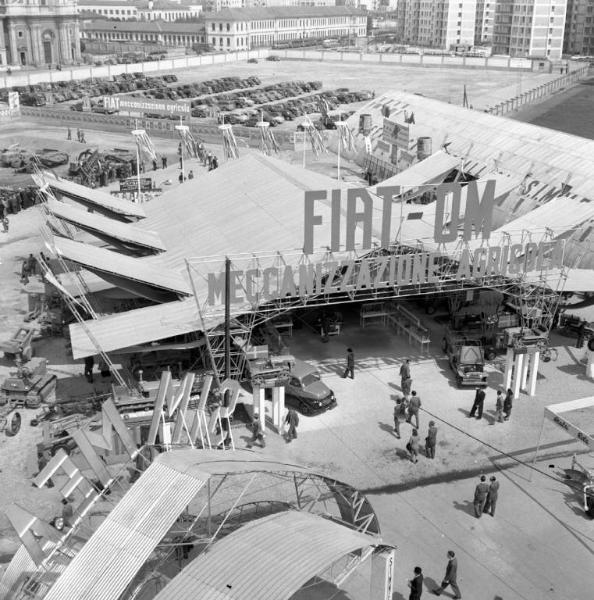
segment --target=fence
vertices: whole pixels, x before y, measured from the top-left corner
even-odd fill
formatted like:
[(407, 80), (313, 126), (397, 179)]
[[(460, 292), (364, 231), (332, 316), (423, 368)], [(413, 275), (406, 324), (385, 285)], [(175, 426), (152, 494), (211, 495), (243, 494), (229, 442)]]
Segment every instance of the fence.
[[(48, 107), (29, 107), (21, 106), (21, 115), (33, 120), (46, 121), (54, 121), (65, 126), (102, 130), (129, 131), (138, 127), (142, 127), (153, 136), (177, 139), (178, 135), (174, 128), (179, 123), (169, 119), (136, 118), (118, 115), (111, 115), (74, 111)], [(189, 126), (192, 134), (207, 143), (222, 144), (222, 135), (216, 124), (197, 124), (190, 121)], [(234, 126), (233, 131), (239, 143), (243, 143), (250, 147), (259, 147), (261, 139), (259, 129), (240, 126)], [(273, 131), (274, 136), (281, 149), (292, 149), (294, 144), (293, 132), (287, 131)]]
[(335, 51), (304, 49), (288, 49), (273, 52), (287, 59), (338, 62), (373, 63), (391, 65), (434, 67), (467, 68), (518, 70), (530, 71), (535, 69), (535, 62), (530, 59), (494, 56), (490, 57), (476, 57), (416, 54), (376, 53), (356, 51)]
[(98, 66), (62, 67), (61, 71), (51, 70), (15, 71), (10, 75), (4, 73), (0, 76), (0, 80), (4, 87), (32, 85), (46, 82), (73, 81), (91, 78), (108, 78), (118, 74), (139, 72), (146, 73), (153, 73), (208, 65), (229, 63), (241, 61), (250, 58), (264, 58), (271, 52), (267, 49), (208, 54), (193, 56), (186, 56), (161, 60), (131, 64), (104, 65)]
[(589, 67), (588, 65), (578, 68), (558, 78), (536, 87), (513, 98), (503, 101), (484, 111), (496, 115), (502, 115), (518, 109), (523, 106), (534, 102), (561, 90), (569, 86), (574, 85), (581, 79), (588, 75)]

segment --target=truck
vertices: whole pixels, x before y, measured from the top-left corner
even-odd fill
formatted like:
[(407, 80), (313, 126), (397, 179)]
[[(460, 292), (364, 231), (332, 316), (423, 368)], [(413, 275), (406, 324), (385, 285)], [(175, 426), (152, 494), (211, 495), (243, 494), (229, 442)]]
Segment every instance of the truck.
[(0, 342), (0, 350), (2, 350), (5, 358), (13, 360), (19, 356), (21, 360), (25, 362), (31, 359), (33, 354), (32, 341), (37, 329), (33, 327), (22, 325), (11, 338), (3, 342)]
[(445, 335), (442, 341), (442, 347), (448, 358), (449, 365), (455, 375), (456, 382), (459, 387), (487, 387), (487, 375), (484, 371), (484, 353), (482, 344), (479, 340), (465, 337), (463, 333), (447, 328)]

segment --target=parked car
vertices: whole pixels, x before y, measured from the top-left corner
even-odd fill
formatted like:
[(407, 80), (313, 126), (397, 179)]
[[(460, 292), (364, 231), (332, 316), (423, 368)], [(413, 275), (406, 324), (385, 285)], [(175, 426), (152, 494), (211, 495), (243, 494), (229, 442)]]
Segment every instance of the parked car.
[(450, 366), (455, 375), (456, 382), (459, 387), (475, 386), (487, 387), (487, 375), (484, 371), (484, 353), (482, 343), (475, 339), (468, 339), (460, 332), (453, 331), (448, 328), (442, 342), (442, 346), (447, 355)]
[(249, 63), (256, 64), (258, 63), (258, 60), (255, 58), (250, 58), (246, 61)]
[(333, 391), (325, 385), (321, 379), (320, 373), (316, 368), (304, 361), (297, 359), (291, 369), (289, 381), (286, 385), (286, 404), (294, 408), (302, 414), (310, 416), (322, 413), (337, 406), (337, 402)]
[(267, 62), (268, 61), (272, 61), (277, 62), (281, 60), (280, 56), (276, 55), (270, 55), (266, 57)]

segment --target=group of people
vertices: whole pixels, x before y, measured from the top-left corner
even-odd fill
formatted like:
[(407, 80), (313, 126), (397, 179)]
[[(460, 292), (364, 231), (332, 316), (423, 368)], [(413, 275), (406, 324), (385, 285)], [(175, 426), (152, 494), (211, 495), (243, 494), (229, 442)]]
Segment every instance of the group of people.
[(486, 475), (481, 475), (480, 480), (475, 489), (473, 504), (475, 516), (479, 518), (485, 513), (490, 514), (493, 518), (495, 515), (495, 511), (498, 498), (499, 483), (494, 475), (490, 477), (490, 483), (486, 483)]
[[(394, 409), (393, 417), (394, 423), (394, 434), (399, 439), (401, 438), (400, 425), (402, 419), (413, 426), (410, 438), (405, 446), (410, 460), (414, 463), (418, 462), (418, 457), (421, 447), (419, 432), (420, 425), (419, 418), (419, 414), (422, 404), (421, 398), (414, 389), (412, 391), (412, 378), (410, 368), (410, 360), (406, 359), (402, 364), (400, 368), (400, 372), (402, 396), (398, 397)], [(424, 448), (426, 457), (431, 459), (435, 458), (435, 453), (437, 441), (437, 428), (434, 420), (429, 422)]]
[[(86, 143), (85, 134), (84, 130), (77, 128), (76, 133), (77, 137), (77, 141), (80, 143)], [(68, 127), (67, 130), (67, 140), (70, 141), (72, 140), (72, 131), (70, 127)]]
[[(448, 550), (447, 555), (448, 563), (447, 561), (446, 570), (440, 586), (432, 590), (433, 595), (439, 596), (447, 587), (451, 587), (455, 599), (461, 599), (462, 597), (457, 581), (457, 577), (458, 565), (456, 556), (454, 550)], [(420, 600), (423, 591), (424, 577), (421, 566), (415, 566), (413, 578), (409, 580), (408, 585), (410, 589), (409, 600)]]
[[(296, 410), (292, 408), (289, 408), (284, 421), (285, 429), (284, 436), (286, 443), (290, 443), (292, 440), (297, 439), (297, 428), (299, 424), (299, 416)], [(252, 433), (252, 437), (246, 447), (251, 448), (254, 444), (258, 443), (262, 448), (266, 448), (265, 433), (258, 414), (255, 414), (251, 425)]]
[[(504, 397), (502, 390), (498, 390), (496, 398), (495, 409), (495, 421), (501, 423), (505, 421), (508, 421), (511, 415), (514, 395), (512, 390), (509, 387)], [(470, 412), (468, 416), (470, 418), (475, 418), (478, 420), (482, 419), (486, 394), (482, 387), (477, 387), (473, 404)]]
[(4, 188), (0, 189), (0, 219), (4, 219), (8, 215), (15, 214), (32, 206), (36, 205), (40, 201), (40, 197), (35, 187), (28, 186), (14, 189), (8, 188)]

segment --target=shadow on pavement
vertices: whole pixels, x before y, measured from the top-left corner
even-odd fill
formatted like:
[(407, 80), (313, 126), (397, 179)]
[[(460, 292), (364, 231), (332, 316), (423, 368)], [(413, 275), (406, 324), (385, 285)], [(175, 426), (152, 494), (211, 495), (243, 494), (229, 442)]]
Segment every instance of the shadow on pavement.
[(465, 500), (461, 502), (455, 500), (453, 503), (454, 508), (461, 511), (466, 513), (474, 517), (474, 506), (472, 501)]

